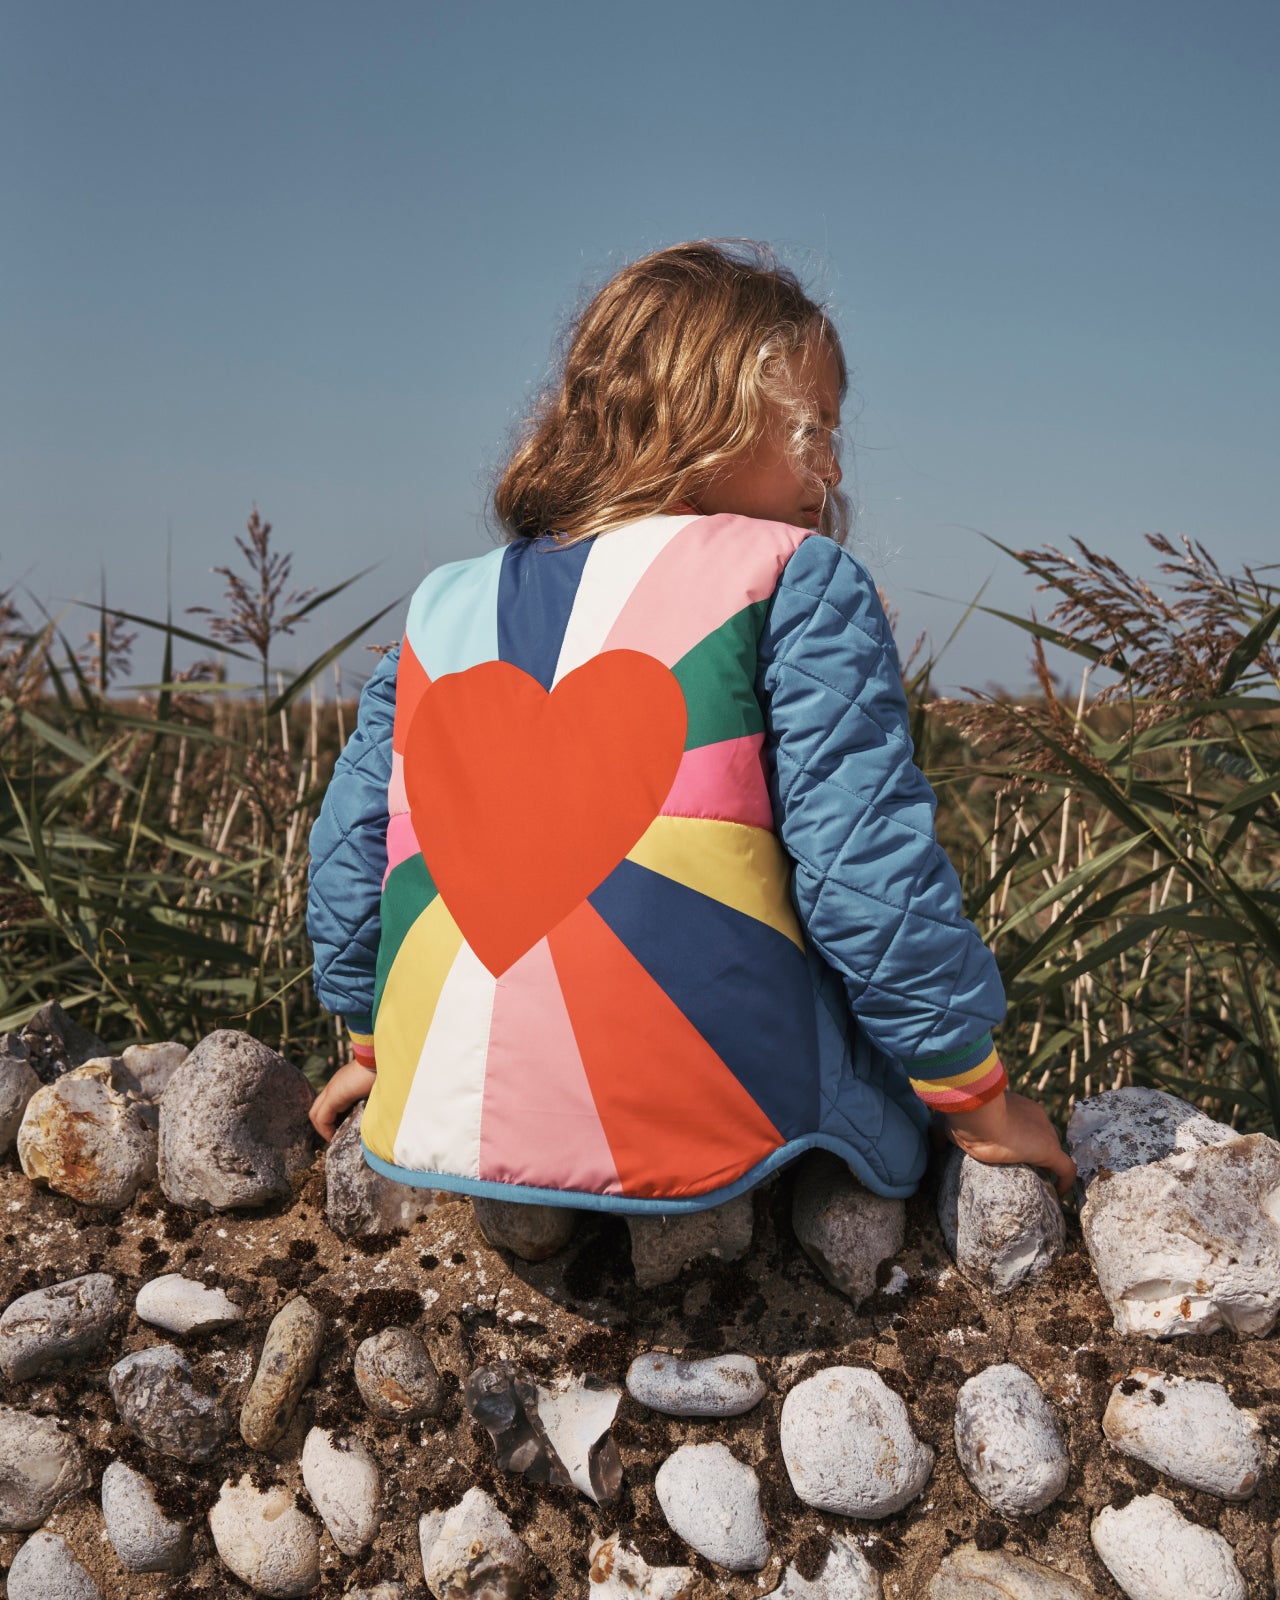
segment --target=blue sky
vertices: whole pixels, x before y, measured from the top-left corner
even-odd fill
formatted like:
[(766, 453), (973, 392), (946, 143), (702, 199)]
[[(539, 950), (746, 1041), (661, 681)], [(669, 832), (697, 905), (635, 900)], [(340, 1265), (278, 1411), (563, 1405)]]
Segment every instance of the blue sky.
[[(584, 292), (633, 255), (688, 236), (769, 238), (832, 304), (854, 372), (846, 471), (861, 510), (856, 544), (899, 611), (902, 643), (927, 627), (938, 644), (985, 579), (990, 603), (1021, 610), (1032, 591), (974, 529), (1014, 546), (1083, 539), (1145, 570), (1144, 530), (1195, 537), (1229, 567), (1280, 556), (1273, 506), (1277, 417), (1277, 81), (1280, 9), (1269, 3), (1104, 3), (703, 3), (490, 5), (149, 0), (9, 0), (0, 13), (0, 588), (20, 582), (50, 604), (96, 595), (101, 566), (117, 604), (150, 613), (164, 608), (167, 549), (175, 608), (218, 599), (213, 576), (256, 501), (305, 582), (324, 584), (379, 562), (350, 598), (281, 649), (282, 667), (306, 658), (439, 563), (488, 548), (484, 501), (505, 445), (547, 368), (555, 335)], [(944, 683), (1022, 682), (1023, 645), (1000, 625), (970, 622), (944, 660)]]

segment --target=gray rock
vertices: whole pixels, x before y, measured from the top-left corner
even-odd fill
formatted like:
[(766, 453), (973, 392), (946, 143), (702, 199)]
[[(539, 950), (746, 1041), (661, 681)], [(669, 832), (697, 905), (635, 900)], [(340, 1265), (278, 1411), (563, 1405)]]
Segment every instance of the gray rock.
[(20, 1037), (27, 1050), (29, 1063), (42, 1084), (52, 1083), (59, 1076), (94, 1059), (110, 1055), (107, 1045), (95, 1034), (77, 1023), (55, 1002), (49, 1002), (33, 1015), (23, 1027)]
[(139, 1189), (155, 1177), (157, 1168), (157, 1140), (153, 1111), (129, 1092), (128, 1082), (115, 1058), (102, 1058), (68, 1071), (51, 1084), (38, 1089), (28, 1103), (16, 1138), (19, 1157), (26, 1177), (84, 1205), (117, 1211), (130, 1203)]
[(158, 1508), (153, 1487), (147, 1478), (118, 1459), (109, 1464), (102, 1476), (101, 1500), (107, 1535), (122, 1565), (132, 1572), (179, 1572), (184, 1564), (190, 1544), (190, 1528), (181, 1521), (170, 1519)]
[(97, 1583), (73, 1555), (63, 1539), (56, 1534), (41, 1531), (33, 1534), (18, 1551), (8, 1574), (7, 1589), (9, 1600), (102, 1600), (102, 1593)]
[(332, 1433), (322, 1428), (312, 1428), (306, 1437), (300, 1462), (304, 1485), (338, 1549), (347, 1555), (356, 1556), (375, 1536), (381, 1523), (381, 1477), (375, 1461), (358, 1441), (349, 1438), (336, 1445)]
[(269, 1047), (243, 1033), (221, 1029), (202, 1040), (172, 1076), (160, 1102), (159, 1177), (168, 1200), (198, 1211), (257, 1206), (290, 1196), (309, 1168), (314, 1143), (308, 1114), (313, 1095), (303, 1075)]
[(391, 1325), (361, 1342), (355, 1354), (354, 1374), (357, 1387), (365, 1404), (373, 1414), (385, 1420), (407, 1422), (438, 1415), (443, 1402), (441, 1380), (429, 1353), (420, 1339), (410, 1329)]
[(781, 1450), (794, 1489), (801, 1500), (819, 1509), (866, 1519), (884, 1518), (902, 1509), (921, 1491), (932, 1470), (935, 1453), (915, 1436), (904, 1403), (875, 1372), (865, 1368), (831, 1367), (794, 1386), (784, 1401), (781, 1418)]
[(477, 1197), (472, 1202), (474, 1214), (482, 1235), (493, 1249), (509, 1251), (521, 1259), (532, 1262), (545, 1260), (569, 1244), (577, 1228), (581, 1213), (569, 1207), (518, 1203)]
[(100, 1352), (111, 1334), (117, 1304), (116, 1281), (106, 1274), (93, 1272), (29, 1293), (11, 1302), (0, 1317), (0, 1372), (8, 1383), (21, 1382), (47, 1371), (59, 1362), (75, 1360)]
[(1213, 1332), (1224, 1326), (1243, 1336), (1261, 1337), (1270, 1332), (1280, 1314), (1280, 1144), (1260, 1133), (1176, 1153), (1156, 1162), (1093, 1179), (1080, 1217), (1086, 1244), (1119, 1335), (1142, 1333), (1154, 1339)]
[(470, 1489), (455, 1508), (422, 1516), (419, 1523), (419, 1539), (426, 1583), (437, 1600), (521, 1600), (534, 1567), (531, 1554), (491, 1497), (478, 1487)]
[(1028, 1558), (1015, 1555), (1003, 1549), (981, 1551), (972, 1543), (956, 1549), (944, 1558), (927, 1591), (928, 1600), (1094, 1600), (1094, 1592), (1075, 1580)]
[(1051, 1409), (1035, 1381), (1017, 1365), (1003, 1364), (988, 1367), (960, 1387), (955, 1414), (954, 1431), (958, 1459), (967, 1479), (985, 1502), (1004, 1515), (1025, 1515), (1042, 1511), (1066, 1486), (1070, 1468), (1068, 1452)]
[(766, 1564), (771, 1551), (760, 1507), (759, 1481), (753, 1469), (735, 1458), (724, 1444), (683, 1444), (657, 1469), (654, 1490), (666, 1520), (679, 1537), (710, 1561), (734, 1571), (757, 1571)]
[(735, 1416), (751, 1410), (768, 1392), (755, 1361), (746, 1355), (732, 1354), (692, 1362), (657, 1352), (647, 1352), (635, 1357), (627, 1371), (626, 1386), (633, 1399), (649, 1408), (675, 1416)]
[(650, 1568), (634, 1547), (616, 1533), (604, 1538), (597, 1538), (591, 1543), (589, 1578), (591, 1600), (690, 1600), (697, 1575), (688, 1567)]
[(881, 1600), (882, 1591), (879, 1577), (861, 1550), (848, 1538), (836, 1534), (832, 1539), (825, 1562), (814, 1579), (805, 1580), (793, 1565), (785, 1569), (781, 1585), (769, 1595), (768, 1600)]
[(745, 1194), (718, 1206), (697, 1212), (650, 1216), (640, 1215), (627, 1216), (636, 1284), (645, 1289), (674, 1281), (688, 1265), (707, 1258), (729, 1262), (739, 1260), (750, 1250), (753, 1234), (753, 1207), (751, 1194)]
[(360, 1129), (365, 1102), (361, 1100), (343, 1122), (325, 1151), (326, 1220), (330, 1228), (342, 1238), (371, 1237), (414, 1225), (442, 1205), (458, 1198), (432, 1189), (395, 1182), (375, 1171), (364, 1158)]
[(0, 1405), (0, 1533), (31, 1530), (40, 1526), (60, 1500), (79, 1491), (86, 1482), (84, 1465), (74, 1437), (61, 1429), (52, 1418), (35, 1416)]
[(235, 1485), (225, 1481), (208, 1518), (218, 1557), (231, 1572), (258, 1593), (279, 1600), (305, 1595), (318, 1585), (321, 1577), (319, 1535), (315, 1522), (297, 1507), (293, 1491), (281, 1485), (259, 1491), (246, 1475)]
[(1091, 1540), (1099, 1557), (1130, 1600), (1189, 1600), (1192, 1596), (1206, 1600), (1246, 1600), (1246, 1588), (1229, 1543), (1222, 1535), (1186, 1520), (1169, 1501), (1155, 1494), (1132, 1499), (1122, 1510), (1106, 1506), (1091, 1525)]
[(1164, 1474), (1192, 1487), (1231, 1500), (1245, 1500), (1255, 1492), (1266, 1457), (1265, 1442), (1259, 1422), (1253, 1414), (1236, 1408), (1221, 1385), (1138, 1368), (1114, 1387), (1103, 1420), (1103, 1432), (1113, 1445)]
[(8, 1033), (0, 1035), (0, 1157), (13, 1148), (26, 1106), (40, 1085), (40, 1081), (29, 1064), (27, 1048), (18, 1034)]
[(123, 1049), (121, 1057), (122, 1063), (140, 1095), (152, 1104), (157, 1104), (174, 1073), (190, 1053), (186, 1045), (174, 1041), (133, 1044)]
[(801, 1246), (832, 1286), (849, 1297), (856, 1307), (875, 1291), (878, 1266), (902, 1248), (905, 1232), (905, 1202), (872, 1194), (852, 1174), (845, 1163), (827, 1151), (815, 1151), (804, 1158), (794, 1192), (792, 1225)]
[(115, 1364), (108, 1373), (108, 1386), (122, 1422), (152, 1450), (189, 1463), (205, 1462), (220, 1448), (231, 1426), (228, 1412), (223, 1400), (196, 1392), (190, 1367), (180, 1352), (171, 1345), (159, 1345), (134, 1352)]
[(149, 1281), (140, 1288), (135, 1305), (136, 1313), (140, 1320), (174, 1333), (181, 1334), (222, 1329), (242, 1320), (244, 1313), (221, 1290), (178, 1274), (166, 1274)]
[(300, 1396), (313, 1375), (325, 1339), (326, 1321), (301, 1295), (288, 1302), (270, 1323), (258, 1366), (241, 1412), (240, 1431), (245, 1443), (255, 1450), (266, 1451), (276, 1444), (287, 1430)]
[(997, 1166), (980, 1163), (954, 1147), (947, 1154), (937, 1198), (937, 1215), (947, 1248), (964, 1278), (1000, 1298), (1043, 1275), (1065, 1249), (1065, 1219), (1053, 1186), (1026, 1165)]
[(1077, 1165), (1078, 1183), (1082, 1195), (1099, 1171), (1114, 1173), (1162, 1159), (1171, 1154), (1227, 1142), (1240, 1136), (1233, 1128), (1210, 1118), (1180, 1098), (1152, 1088), (1131, 1087), (1110, 1091), (1079, 1102), (1072, 1111), (1066, 1134), (1066, 1147)]

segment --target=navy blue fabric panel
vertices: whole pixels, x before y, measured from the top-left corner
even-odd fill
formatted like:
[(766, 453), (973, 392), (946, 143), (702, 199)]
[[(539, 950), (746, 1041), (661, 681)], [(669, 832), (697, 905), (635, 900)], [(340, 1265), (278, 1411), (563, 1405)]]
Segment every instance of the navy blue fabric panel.
[(499, 584), (497, 625), (500, 658), (521, 668), (550, 691), (563, 638), (592, 540), (586, 540), (564, 547), (546, 535), (534, 540), (515, 539), (505, 550)]
[(661, 874), (625, 859), (588, 898), (593, 907), (707, 1042), (787, 1140), (811, 1134), (819, 1125), (818, 1053), (811, 980), (804, 954), (786, 937), (764, 923)]

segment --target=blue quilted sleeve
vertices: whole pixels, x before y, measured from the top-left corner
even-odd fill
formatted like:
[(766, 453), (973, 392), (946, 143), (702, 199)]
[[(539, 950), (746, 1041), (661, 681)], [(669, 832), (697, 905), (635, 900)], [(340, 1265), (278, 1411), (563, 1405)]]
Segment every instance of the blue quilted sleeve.
[(396, 676), (399, 646), (383, 658), (361, 694), (357, 726), (339, 757), (318, 818), (311, 830), (307, 930), (314, 949), (313, 984), (324, 1009), (343, 1016), (353, 1032), (370, 1033), (380, 928), (380, 895), (387, 857), (388, 788), (391, 772)]
[(800, 917), (812, 942), (843, 978), (851, 1008), (871, 1042), (903, 1065), (918, 1091), (940, 1109), (961, 1109), (976, 1091), (978, 1104), (1005, 1087), (989, 1031), (1004, 1016), (1005, 1000), (996, 964), (973, 924), (964, 918), (959, 877), (934, 835), (935, 795), (915, 763), (897, 652), (874, 582), (864, 568), (831, 540), (811, 536), (788, 561), (769, 609), (761, 640), (758, 688), (765, 711), (770, 782), (780, 835), (795, 865), (794, 892)]

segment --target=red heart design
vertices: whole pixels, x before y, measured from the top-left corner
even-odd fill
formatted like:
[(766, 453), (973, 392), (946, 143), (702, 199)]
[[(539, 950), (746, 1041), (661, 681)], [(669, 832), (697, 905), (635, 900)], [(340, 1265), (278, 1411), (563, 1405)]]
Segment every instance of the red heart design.
[(432, 879), (467, 941), (489, 971), (498, 977), (583, 901), (623, 859), (661, 810), (681, 760), (688, 723), (683, 691), (668, 667), (642, 651), (616, 650), (602, 653), (566, 675), (549, 693), (531, 676), (508, 662), (490, 661), (431, 682), (412, 718), (405, 746), (405, 784), (414, 831)]

